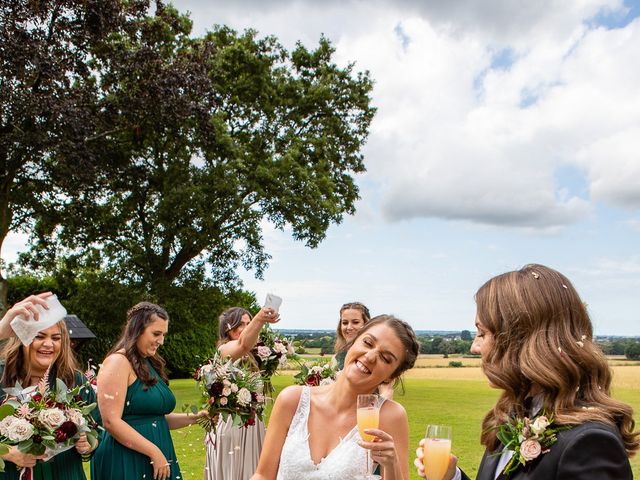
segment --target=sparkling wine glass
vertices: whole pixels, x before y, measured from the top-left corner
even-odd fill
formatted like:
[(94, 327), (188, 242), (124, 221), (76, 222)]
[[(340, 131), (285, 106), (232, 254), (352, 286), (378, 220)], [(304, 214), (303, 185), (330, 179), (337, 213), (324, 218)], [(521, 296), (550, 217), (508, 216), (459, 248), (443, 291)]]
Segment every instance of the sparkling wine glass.
[[(379, 424), (380, 400), (380, 396), (375, 394), (369, 394), (365, 395), (358, 395), (357, 400), (357, 423), (360, 435), (363, 440), (368, 442), (373, 441), (374, 436), (365, 433), (364, 429), (377, 428)], [(367, 449), (367, 474), (356, 478), (366, 480), (380, 480), (381, 476), (373, 474), (373, 463), (371, 457), (371, 451)]]
[(427, 480), (442, 480), (447, 471), (449, 465), (450, 459), (452, 435), (452, 427), (443, 425), (428, 425), (426, 431), (425, 442), (423, 450), (423, 458), (424, 468)]

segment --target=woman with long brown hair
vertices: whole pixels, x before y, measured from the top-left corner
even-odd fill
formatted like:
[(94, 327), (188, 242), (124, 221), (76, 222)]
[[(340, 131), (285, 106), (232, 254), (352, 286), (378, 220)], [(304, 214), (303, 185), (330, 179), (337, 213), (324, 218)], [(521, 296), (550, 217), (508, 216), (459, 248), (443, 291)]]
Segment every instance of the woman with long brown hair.
[[(612, 373), (605, 357), (594, 341), (592, 324), (585, 306), (570, 281), (561, 273), (542, 265), (533, 264), (489, 279), (476, 293), (477, 315), (476, 320), (477, 334), (470, 351), (482, 355), (482, 368), (491, 386), (503, 390), (495, 405), (484, 417), (481, 439), (486, 451), (476, 478), (482, 480), (501, 478), (540, 480), (629, 480), (633, 478), (628, 456), (635, 454), (640, 446), (630, 406), (610, 397)], [(516, 425), (518, 420), (520, 437), (509, 434), (505, 438), (506, 424)], [(447, 478), (468, 478), (461, 471), (455, 472), (453, 460)], [(419, 450), (416, 465), (420, 474), (425, 476), (421, 464), (422, 454)], [(504, 440), (514, 439), (510, 445), (502, 445), (500, 437)]]
[[(204, 480), (248, 480), (253, 474), (257, 465), (265, 435), (265, 427), (262, 421), (256, 420), (255, 425), (245, 427), (233, 425), (233, 421), (230, 417), (227, 421), (219, 420), (216, 431), (205, 435), (206, 458)], [(253, 318), (247, 309), (239, 307), (225, 309), (219, 317), (219, 333), (218, 350), (223, 357), (228, 357), (234, 360), (245, 358), (257, 370), (257, 362), (253, 359), (251, 351), (258, 341), (260, 332), (264, 324), (278, 322), (280, 318), (278, 312), (270, 308), (262, 308)]]
[(196, 415), (181, 413), (172, 413), (176, 404), (175, 396), (168, 387), (168, 378), (164, 370), (165, 362), (157, 351), (163, 343), (168, 330), (169, 315), (162, 307), (148, 302), (140, 302), (127, 312), (127, 322), (121, 337), (105, 358), (98, 374), (98, 403), (106, 432), (92, 460), (91, 475), (93, 480), (138, 480), (142, 478), (162, 480), (180, 478), (181, 474), (169, 430), (194, 424), (204, 411)]
[(339, 370), (343, 370), (346, 353), (345, 346), (355, 338), (360, 330), (370, 321), (371, 317), (369, 310), (363, 303), (357, 302), (349, 302), (342, 305), (339, 312), (339, 321), (336, 330), (336, 338), (334, 346), (334, 359)]
[(269, 426), (257, 471), (252, 480), (294, 480), (310, 478), (324, 480), (339, 478), (352, 479), (365, 473), (368, 465), (367, 450), (371, 450), (371, 459), (380, 465), (383, 480), (406, 480), (408, 476), (408, 448), (409, 436), (407, 413), (401, 405), (391, 400), (385, 401), (379, 409), (379, 428), (365, 429), (364, 433), (373, 437), (371, 441), (362, 440), (356, 424), (357, 395), (372, 394), (383, 383), (391, 382), (413, 366), (419, 352), (419, 343), (413, 329), (405, 322), (390, 315), (380, 315), (371, 320), (348, 345), (344, 368), (335, 383), (316, 387), (300, 386), (288, 386), (278, 395), (269, 420)]
[[(33, 295), (17, 303), (7, 311), (0, 322), (0, 338), (7, 338), (0, 354), (0, 388), (13, 387), (19, 382), (24, 388), (38, 384), (48, 371), (47, 383), (55, 385), (56, 378), (61, 378), (70, 389), (78, 385), (87, 384), (87, 380), (78, 369), (78, 365), (72, 350), (68, 331), (64, 320), (38, 332), (36, 336), (28, 346), (24, 346), (10, 329), (10, 322), (18, 315), (37, 321), (38, 313), (37, 306), (47, 309), (46, 298), (52, 294), (48, 292), (38, 295)], [(15, 447), (9, 447), (9, 452), (1, 457), (5, 460), (5, 470), (0, 476), (1, 480), (17, 480), (20, 474), (18, 470), (24, 467), (33, 467), (33, 478), (52, 480), (86, 480), (82, 465), (82, 456), (90, 453), (92, 448), (83, 433), (74, 448), (58, 454), (46, 462), (40, 461), (43, 457), (22, 453)], [(88, 404), (95, 402), (95, 395), (92, 388), (87, 387), (80, 390), (80, 394)]]

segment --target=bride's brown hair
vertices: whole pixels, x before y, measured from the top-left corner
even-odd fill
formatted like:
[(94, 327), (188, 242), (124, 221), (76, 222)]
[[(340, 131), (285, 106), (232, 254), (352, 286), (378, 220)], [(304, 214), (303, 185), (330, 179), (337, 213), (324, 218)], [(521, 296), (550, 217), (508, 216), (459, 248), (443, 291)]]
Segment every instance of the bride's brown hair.
[(628, 453), (632, 455), (640, 448), (639, 434), (634, 432), (633, 410), (629, 405), (611, 398), (610, 393), (612, 374), (605, 356), (593, 340), (593, 327), (585, 306), (570, 281), (562, 274), (548, 267), (533, 264), (516, 271), (504, 273), (489, 280), (476, 292), (477, 319), (493, 336), (493, 343), (489, 351), (483, 354), (482, 367), (492, 386), (504, 390), (495, 406), (484, 418), (481, 441), (491, 452), (498, 447), (497, 426), (508, 420), (510, 414), (525, 415), (525, 402), (534, 386), (542, 390), (545, 411), (554, 413), (556, 424), (575, 425), (590, 421), (600, 422), (614, 426), (619, 430)]

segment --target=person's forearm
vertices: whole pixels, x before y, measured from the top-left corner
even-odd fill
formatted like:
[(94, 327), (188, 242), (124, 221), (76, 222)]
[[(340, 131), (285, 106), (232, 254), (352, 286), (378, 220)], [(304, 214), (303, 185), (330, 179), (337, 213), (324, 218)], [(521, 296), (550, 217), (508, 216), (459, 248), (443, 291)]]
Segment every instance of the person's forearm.
[(5, 339), (9, 338), (13, 335), (13, 331), (10, 324), (10, 319), (6, 316), (4, 316), (0, 321), (0, 339)]
[(197, 422), (198, 417), (196, 414), (186, 413), (171, 413), (164, 416), (166, 420), (170, 430), (180, 429), (194, 424)]
[(144, 455), (151, 457), (154, 451), (158, 447), (144, 437), (122, 419), (112, 420), (103, 419), (104, 423), (104, 428), (121, 444)]
[(257, 342), (262, 328), (265, 323), (257, 319), (253, 319), (242, 332), (238, 340), (239, 345), (245, 354), (252, 350)]

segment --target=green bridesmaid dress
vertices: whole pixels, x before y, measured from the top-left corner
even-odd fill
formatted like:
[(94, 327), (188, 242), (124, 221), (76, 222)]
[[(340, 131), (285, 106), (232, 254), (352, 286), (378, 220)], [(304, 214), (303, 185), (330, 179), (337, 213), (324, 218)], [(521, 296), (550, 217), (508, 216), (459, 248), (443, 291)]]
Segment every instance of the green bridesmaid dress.
[[(36, 465), (32, 470), (32, 475), (31, 480), (87, 480), (83, 470), (82, 458), (75, 448), (72, 448), (55, 456), (50, 460), (46, 462), (38, 461)], [(0, 473), (0, 480), (18, 480), (20, 476), (20, 471), (12, 462), (5, 462), (5, 469), (4, 473)], [(89, 404), (96, 401), (94, 390), (89, 385), (80, 389), (80, 396)], [(76, 372), (75, 377), (76, 385), (84, 384), (88, 385), (88, 381), (80, 372)], [(92, 412), (92, 416), (101, 424), (97, 407)], [(0, 376), (1, 378), (4, 365), (0, 365)]]
[[(128, 387), (125, 402), (122, 419), (140, 434), (160, 448), (171, 467), (170, 480), (180, 479), (181, 475), (168, 425), (165, 416), (174, 410), (176, 403), (175, 397), (169, 388), (154, 370), (150, 363), (147, 363), (151, 372), (158, 380), (155, 385), (149, 387), (146, 391), (142, 382), (138, 379)], [(91, 480), (128, 480), (153, 479), (153, 468), (149, 457), (123, 445), (105, 431), (91, 461)]]

